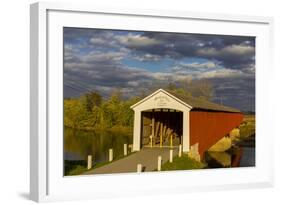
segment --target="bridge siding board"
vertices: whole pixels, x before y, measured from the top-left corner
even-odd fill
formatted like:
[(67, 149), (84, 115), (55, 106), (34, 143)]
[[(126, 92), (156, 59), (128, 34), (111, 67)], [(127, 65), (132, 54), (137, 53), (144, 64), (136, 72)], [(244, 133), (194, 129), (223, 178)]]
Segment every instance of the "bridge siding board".
[(214, 144), (219, 140), (225, 136), (233, 129), (239, 126), (243, 119), (243, 114), (241, 113), (214, 112), (201, 111), (190, 111), (190, 144), (192, 145), (199, 142), (199, 152), (202, 158), (205, 151), (206, 151)]

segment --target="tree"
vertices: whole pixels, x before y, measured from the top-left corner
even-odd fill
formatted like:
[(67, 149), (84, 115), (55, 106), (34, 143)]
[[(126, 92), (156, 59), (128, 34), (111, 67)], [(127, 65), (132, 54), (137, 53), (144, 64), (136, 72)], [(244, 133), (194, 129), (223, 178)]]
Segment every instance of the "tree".
[(79, 128), (81, 127), (81, 123), (86, 119), (87, 119), (87, 114), (85, 110), (83, 105), (79, 99), (67, 99), (69, 100), (64, 100), (64, 124), (67, 126), (78, 129)]
[(88, 112), (92, 112), (95, 106), (100, 106), (102, 102), (102, 96), (96, 91), (92, 91), (88, 93), (87, 93), (83, 96), (82, 96), (86, 109)]
[(202, 99), (210, 101), (213, 99), (214, 93), (214, 88), (212, 83), (206, 79), (196, 80), (191, 81), (190, 79), (186, 79), (181, 81), (180, 80), (178, 87), (183, 89), (184, 90), (186, 94), (192, 95), (193, 97), (197, 97)]

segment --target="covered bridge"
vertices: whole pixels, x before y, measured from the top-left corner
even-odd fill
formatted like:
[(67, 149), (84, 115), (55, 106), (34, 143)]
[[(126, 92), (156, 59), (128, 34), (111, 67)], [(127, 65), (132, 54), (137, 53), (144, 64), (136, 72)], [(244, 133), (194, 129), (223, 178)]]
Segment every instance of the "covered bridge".
[(203, 154), (207, 150), (218, 141), (229, 133), (235, 128), (239, 126), (243, 119), (243, 115), (239, 110), (209, 102), (204, 100), (192, 97), (180, 95), (181, 94), (166, 91), (162, 89), (160, 89), (130, 107), (134, 110), (133, 151), (139, 151), (143, 146), (156, 147), (170, 147), (177, 146), (181, 144), (184, 152), (192, 152), (202, 158)]

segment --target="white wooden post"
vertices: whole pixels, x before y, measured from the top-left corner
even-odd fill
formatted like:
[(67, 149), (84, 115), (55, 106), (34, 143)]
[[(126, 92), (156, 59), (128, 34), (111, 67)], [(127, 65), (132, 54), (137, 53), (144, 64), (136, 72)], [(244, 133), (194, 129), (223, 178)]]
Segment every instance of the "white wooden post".
[(171, 148), (170, 153), (169, 162), (172, 163), (173, 161), (173, 150)]
[(127, 144), (124, 144), (124, 156), (127, 156)]
[(141, 173), (142, 171), (142, 165), (141, 164), (137, 164), (137, 173)]
[(152, 127), (151, 142), (151, 148), (153, 145), (153, 141), (155, 133), (155, 123), (154, 110), (152, 110), (152, 124), (151, 122)]
[(183, 111), (183, 141), (182, 139), (183, 152), (187, 152), (189, 151), (189, 147), (190, 139), (189, 140), (190, 135), (189, 118), (189, 112), (191, 112), (187, 109)]
[(178, 154), (180, 158), (182, 155), (182, 145), (180, 143), (179, 148), (179, 154)]
[(135, 111), (134, 114), (134, 124), (133, 141), (133, 151), (139, 151), (140, 149), (140, 141), (141, 135), (140, 137), (141, 129), (141, 111), (137, 110), (133, 110)]
[(88, 170), (92, 168), (92, 155), (88, 155), (87, 162), (87, 168)]
[(109, 149), (109, 161), (110, 163), (113, 159), (113, 149)]
[(161, 169), (162, 157), (160, 156), (158, 156), (158, 165), (157, 170), (160, 171), (161, 171)]

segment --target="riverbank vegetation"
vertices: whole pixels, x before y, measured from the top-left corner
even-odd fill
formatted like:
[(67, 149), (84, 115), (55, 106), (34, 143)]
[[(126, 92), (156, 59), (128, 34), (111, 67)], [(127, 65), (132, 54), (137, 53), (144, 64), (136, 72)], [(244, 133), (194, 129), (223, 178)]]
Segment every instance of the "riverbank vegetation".
[(245, 115), (244, 119), (239, 128), (240, 128), (240, 136), (234, 142), (234, 144), (240, 147), (255, 147), (255, 130), (256, 124), (255, 119), (255, 115)]
[(64, 175), (67, 176), (78, 175), (86, 171), (87, 169), (87, 164), (86, 160), (64, 160)]
[(250, 137), (254, 135), (255, 135), (255, 115), (245, 115), (243, 121), (240, 126), (239, 128), (240, 130), (240, 138), (243, 139)]
[(205, 168), (207, 165), (205, 163), (197, 161), (191, 158), (186, 154), (183, 154), (181, 157), (177, 156), (174, 157), (172, 163), (168, 161), (161, 166), (161, 170), (163, 171), (180, 170), (200, 169)]
[(64, 175), (67, 176), (71, 176), (85, 174), (90, 171), (114, 162), (120, 159), (125, 158), (135, 153), (133, 152), (129, 152), (126, 156), (122, 155), (122, 156), (120, 155), (114, 158), (113, 159), (110, 163), (110, 161), (98, 162), (94, 162), (93, 166), (91, 169), (87, 169), (87, 164), (86, 160), (75, 160), (77, 161), (69, 160), (64, 160), (65, 165), (64, 168)]

